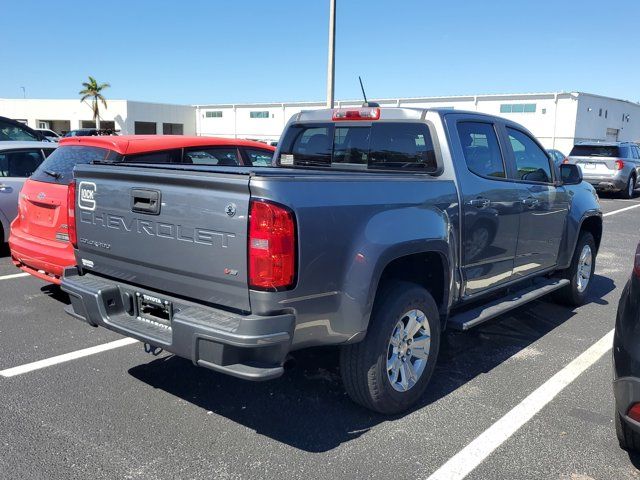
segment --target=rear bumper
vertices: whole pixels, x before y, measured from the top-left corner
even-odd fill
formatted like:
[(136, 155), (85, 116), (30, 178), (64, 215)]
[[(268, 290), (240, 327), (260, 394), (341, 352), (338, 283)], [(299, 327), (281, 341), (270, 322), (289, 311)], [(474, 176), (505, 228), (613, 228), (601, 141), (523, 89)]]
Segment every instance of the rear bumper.
[[(70, 295), (71, 303), (67, 313), (94, 326), (101, 326), (158, 347), (190, 360), (196, 365), (248, 380), (268, 380), (282, 375), (284, 362), (289, 352), (295, 324), (295, 315), (287, 313), (265, 316), (235, 314), (215, 308), (192, 303), (178, 298), (89, 274), (80, 276), (74, 267), (65, 270), (61, 288)], [(173, 318), (169, 327), (140, 319), (135, 294), (146, 294), (171, 302), (173, 306)]]
[(598, 190), (605, 191), (618, 191), (626, 189), (626, 183), (629, 177), (617, 174), (610, 176), (592, 176), (584, 175), (583, 177), (585, 181), (589, 183), (593, 186)]
[(64, 269), (75, 265), (76, 261), (71, 243), (55, 241), (28, 236), (12, 227), (9, 239), (12, 261), (18, 268), (39, 278), (60, 285)]

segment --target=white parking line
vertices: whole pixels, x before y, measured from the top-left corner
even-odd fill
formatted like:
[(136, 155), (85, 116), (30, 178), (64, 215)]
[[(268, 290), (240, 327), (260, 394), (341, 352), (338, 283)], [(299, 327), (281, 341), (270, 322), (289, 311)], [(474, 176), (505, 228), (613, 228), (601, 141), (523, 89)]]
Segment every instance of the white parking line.
[(0, 276), (0, 280), (7, 280), (21, 277), (28, 276), (31, 274), (27, 273), (18, 273), (14, 274), (11, 274), (3, 276)]
[(616, 210), (603, 214), (603, 217), (605, 217), (616, 214), (621, 212), (626, 211), (640, 207), (640, 204), (636, 204), (634, 205)]
[(486, 459), (493, 451), (501, 445), (551, 401), (565, 388), (569, 385), (581, 374), (600, 359), (607, 352), (611, 349), (614, 331), (612, 330), (604, 336), (528, 396), (504, 416), (487, 429), (430, 476), (427, 480), (460, 480), (464, 478)]
[(0, 371), (0, 376), (7, 377), (11, 377), (65, 362), (110, 350), (139, 342), (132, 338), (124, 338), (115, 341), (95, 346), (56, 356), (46, 359)]

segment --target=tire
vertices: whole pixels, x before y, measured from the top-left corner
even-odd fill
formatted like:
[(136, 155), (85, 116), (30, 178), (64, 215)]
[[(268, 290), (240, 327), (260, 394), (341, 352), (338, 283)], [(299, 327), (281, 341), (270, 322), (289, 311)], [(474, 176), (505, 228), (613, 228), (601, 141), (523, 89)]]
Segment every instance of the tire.
[(629, 427), (615, 408), (614, 407), (615, 429), (619, 444), (622, 449), (629, 451), (640, 451), (640, 434)]
[[(376, 299), (365, 339), (358, 343), (341, 347), (340, 369), (345, 389), (353, 401), (371, 410), (385, 414), (397, 414), (405, 411), (417, 402), (425, 391), (434, 371), (439, 349), (441, 326), (437, 306), (431, 294), (425, 289), (413, 283), (394, 281), (379, 290)], [(427, 356), (420, 359), (412, 355), (419, 350), (411, 351), (411, 344), (401, 338), (405, 330), (398, 329), (400, 322), (412, 323), (417, 328), (413, 345), (429, 346)], [(396, 366), (392, 369), (387, 369), (388, 361)], [(417, 380), (412, 380), (411, 371), (417, 375)], [(392, 337), (399, 347), (391, 345)], [(425, 318), (412, 312), (422, 312)], [(402, 392), (406, 381), (408, 388)], [(430, 334), (429, 341), (424, 338)], [(395, 380), (391, 380), (395, 373)]]
[(636, 179), (635, 175), (631, 174), (624, 190), (620, 192), (620, 196), (625, 199), (633, 199), (636, 183)]
[[(574, 307), (582, 305), (587, 298), (592, 282), (591, 280), (595, 269), (596, 257), (596, 249), (594, 237), (590, 232), (582, 231), (579, 236), (569, 268), (563, 271), (561, 277), (569, 280), (570, 284), (559, 290), (555, 296), (556, 300), (560, 303)], [(588, 272), (587, 284), (583, 287), (580, 285), (578, 277), (578, 270), (581, 266), (581, 256), (584, 250), (588, 245), (591, 257), (590, 265), (588, 270), (583, 269), (583, 273)]]

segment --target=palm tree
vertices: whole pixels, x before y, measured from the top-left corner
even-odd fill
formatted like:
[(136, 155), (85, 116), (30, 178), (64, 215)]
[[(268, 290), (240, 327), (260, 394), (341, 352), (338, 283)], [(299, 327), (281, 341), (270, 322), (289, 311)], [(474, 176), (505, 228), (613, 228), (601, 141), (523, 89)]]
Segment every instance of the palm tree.
[(89, 76), (89, 82), (82, 82), (84, 89), (78, 93), (82, 95), (81, 102), (91, 98), (92, 102), (91, 106), (93, 113), (93, 119), (96, 123), (96, 128), (100, 130), (99, 102), (100, 100), (106, 109), (108, 107), (104, 97), (101, 93), (103, 89), (110, 87), (110, 83), (104, 83), (100, 84), (91, 76)]

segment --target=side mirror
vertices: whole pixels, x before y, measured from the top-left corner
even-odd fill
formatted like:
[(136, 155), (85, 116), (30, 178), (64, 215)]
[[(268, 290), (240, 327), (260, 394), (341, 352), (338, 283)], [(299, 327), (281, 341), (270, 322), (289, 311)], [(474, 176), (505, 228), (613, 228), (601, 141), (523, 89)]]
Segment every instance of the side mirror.
[(583, 181), (583, 177), (581, 168), (577, 165), (573, 164), (560, 164), (560, 171), (562, 183), (566, 185), (575, 185), (579, 184)]

